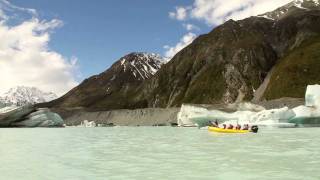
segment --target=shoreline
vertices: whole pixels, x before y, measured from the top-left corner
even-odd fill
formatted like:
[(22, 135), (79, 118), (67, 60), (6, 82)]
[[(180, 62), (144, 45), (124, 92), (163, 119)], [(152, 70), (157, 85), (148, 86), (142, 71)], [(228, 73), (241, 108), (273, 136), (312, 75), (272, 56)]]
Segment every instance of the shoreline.
[(177, 115), (181, 108), (150, 108), (129, 110), (127, 109), (116, 110), (104, 111), (91, 111), (81, 108), (51, 108), (51, 112), (52, 111), (59, 114), (64, 120), (66, 126), (78, 126), (84, 121), (92, 122), (93, 120), (97, 125), (99, 124), (103, 126), (177, 126)]
[[(95, 111), (91, 109), (87, 109), (79, 107), (77, 108), (50, 108), (51, 111), (56, 113), (60, 115), (64, 121), (67, 126), (77, 126), (81, 124), (81, 122), (86, 121), (90, 122), (94, 121), (97, 125), (99, 124), (103, 126), (169, 126), (177, 126), (178, 114), (180, 111), (181, 107), (163, 108), (152, 108), (132, 109), (134, 110), (126, 109), (112, 110), (100, 111)], [(305, 104), (304, 103), (304, 99), (298, 98), (283, 98), (275, 100), (265, 101), (255, 103), (255, 105), (263, 106), (264, 108), (269, 109), (279, 108), (287, 106), (290, 108)], [(236, 108), (232, 107), (230, 109), (230, 105), (224, 104), (192, 104), (193, 106), (204, 107), (211, 109), (219, 109), (226, 112), (231, 111), (236, 111)]]

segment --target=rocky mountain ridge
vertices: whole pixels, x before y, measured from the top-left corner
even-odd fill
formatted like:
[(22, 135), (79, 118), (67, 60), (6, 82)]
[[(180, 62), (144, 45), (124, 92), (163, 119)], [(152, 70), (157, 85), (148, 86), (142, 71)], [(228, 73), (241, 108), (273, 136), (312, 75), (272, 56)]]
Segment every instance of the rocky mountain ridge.
[[(148, 101), (148, 107), (166, 107), (179, 106), (183, 103), (207, 104), (224, 103), (230, 103), (242, 101), (251, 101), (255, 93), (270, 72), (270, 83), (266, 84), (267, 88), (262, 93), (262, 97), (258, 100), (268, 100), (286, 97), (303, 98), (306, 86), (309, 84), (315, 84), (320, 83), (320, 77), (316, 75), (320, 68), (319, 61), (320, 57), (319, 50), (320, 15), (319, 6), (314, 6), (313, 10), (293, 10), (287, 15), (280, 19), (273, 20), (269, 18), (257, 17), (251, 17), (243, 20), (237, 21), (230, 20), (218, 27), (208, 34), (199, 36), (196, 40), (177, 54), (170, 62), (163, 66), (156, 75), (145, 83), (138, 91), (136, 101)], [(304, 69), (300, 66), (303, 64)]]
[(320, 1), (318, 0), (295, 0), (273, 11), (265, 13), (261, 15), (259, 15), (259, 17), (263, 17), (274, 20), (278, 20), (286, 16), (295, 11), (302, 11), (319, 10), (320, 8)]
[(131, 90), (137, 88), (141, 83), (150, 78), (158, 71), (165, 62), (163, 58), (156, 54), (150, 53), (131, 53), (121, 58), (117, 61), (108, 69), (104, 72), (98, 75), (93, 76), (85, 80), (77, 87), (73, 89), (65, 95), (55, 101), (51, 102), (48, 106), (79, 107), (77, 106), (85, 107), (89, 107), (97, 109), (103, 108), (104, 109), (130, 108), (132, 107), (128, 101), (131, 95)]

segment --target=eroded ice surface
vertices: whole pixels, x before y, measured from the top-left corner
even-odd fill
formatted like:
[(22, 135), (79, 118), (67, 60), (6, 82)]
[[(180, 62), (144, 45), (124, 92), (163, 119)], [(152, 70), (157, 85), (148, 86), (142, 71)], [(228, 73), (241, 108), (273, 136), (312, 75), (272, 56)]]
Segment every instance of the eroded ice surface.
[(182, 105), (181, 109), (177, 116), (179, 126), (204, 126), (208, 125), (208, 122), (218, 120), (219, 123), (234, 124), (244, 124), (272, 126), (287, 127), (291, 127), (297, 124), (302, 125), (316, 126), (320, 126), (320, 85), (308, 85), (305, 96), (305, 105), (296, 107), (292, 109), (285, 107), (278, 109), (273, 109), (267, 110), (259, 107), (259, 106), (249, 103), (241, 103), (237, 105), (232, 105), (237, 108), (233, 108), (234, 111), (229, 112), (225, 110), (211, 109), (207, 107), (203, 106), (187, 105)]

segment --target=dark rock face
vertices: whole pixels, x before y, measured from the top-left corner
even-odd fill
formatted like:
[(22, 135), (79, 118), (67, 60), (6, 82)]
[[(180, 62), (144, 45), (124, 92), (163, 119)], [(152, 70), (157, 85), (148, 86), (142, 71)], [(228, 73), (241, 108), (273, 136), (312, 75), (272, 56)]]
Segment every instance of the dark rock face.
[[(277, 21), (257, 17), (253, 17), (240, 21), (229, 21), (218, 27), (208, 34), (199, 37), (190, 45), (181, 51), (152, 78), (143, 84), (143, 93), (140, 97), (148, 101), (148, 107), (159, 107), (178, 106), (184, 103), (229, 103), (244, 100), (251, 100), (254, 92), (262, 83), (268, 72), (277, 64), (282, 63), (282, 59), (294, 53), (294, 49), (300, 47), (309, 40), (319, 37), (320, 29), (319, 23), (320, 17), (320, 11), (316, 10), (314, 11), (299, 11)], [(320, 70), (319, 65), (311, 72), (299, 77), (300, 80), (304, 82), (299, 84), (300, 89), (305, 87), (306, 84), (320, 82), (320, 77), (315, 80), (311, 80), (316, 70)], [(282, 88), (277, 88), (269, 85), (267, 89), (276, 89), (283, 92), (281, 97), (273, 95), (268, 96), (268, 99), (272, 99), (284, 97), (289, 87), (290, 83), (285, 81), (286, 76), (283, 74)], [(305, 64), (309, 67), (312, 67), (320, 61), (319, 56), (315, 56), (312, 62)], [(275, 67), (275, 72), (282, 72), (283, 68)], [(303, 89), (300, 94), (292, 97), (304, 97)], [(290, 65), (292, 59), (290, 58), (287, 60)], [(299, 61), (308, 61), (305, 55), (305, 59)], [(273, 82), (275, 78), (271, 78)], [(291, 96), (290, 92), (287, 96)]]
[(137, 105), (130, 101), (134, 89), (135, 89), (143, 82), (154, 75), (160, 68), (163, 62), (162, 58), (155, 54), (137, 53), (131, 53), (131, 54), (124, 56), (115, 63), (107, 70), (99, 75), (93, 76), (85, 80), (78, 86), (59, 99), (40, 106), (59, 107), (85, 107), (104, 110), (108, 109), (131, 108)]
[[(259, 16), (237, 21), (230, 20), (207, 34), (199, 36), (196, 40), (177, 54), (171, 61), (166, 64), (153, 76), (143, 76), (139, 79), (128, 71), (124, 71), (120, 60), (104, 73), (90, 78), (61, 98), (48, 105), (56, 107), (79, 107), (111, 109), (158, 107), (172, 107), (179, 106), (183, 103), (204, 104), (231, 103), (245, 100), (250, 101), (253, 97), (255, 91), (263, 82), (272, 68), (270, 82), (262, 93), (262, 99), (276, 99), (286, 96), (300, 98), (304, 97), (304, 89), (307, 84), (320, 83), (320, 77), (317, 72), (320, 72), (320, 57), (319, 53), (320, 29), (320, 13), (319, 4), (305, 1), (295, 1), (303, 4), (289, 4), (265, 15), (267, 18)], [(305, 50), (312, 55), (302, 55)], [(116, 81), (112, 81), (113, 77)]]
[(251, 100), (253, 93), (253, 88), (258, 88), (267, 73), (277, 61), (277, 54), (272, 45), (268, 42), (272, 36), (272, 29), (273, 21), (262, 18), (253, 17), (242, 21), (229, 21), (215, 29), (207, 35), (203, 35), (198, 38), (190, 45), (177, 54), (174, 58), (159, 71), (154, 78), (150, 79), (143, 87), (144, 93), (141, 97), (147, 96), (149, 106), (163, 107), (172, 106), (178, 106), (183, 103), (204, 103), (206, 104), (224, 102), (228, 103), (236, 101), (237, 98)]

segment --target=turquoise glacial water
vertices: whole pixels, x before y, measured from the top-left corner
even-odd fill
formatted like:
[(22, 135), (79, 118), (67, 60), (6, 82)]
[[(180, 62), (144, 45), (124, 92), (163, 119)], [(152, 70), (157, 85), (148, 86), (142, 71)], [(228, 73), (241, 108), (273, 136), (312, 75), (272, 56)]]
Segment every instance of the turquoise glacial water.
[(56, 180), (65, 179), (69, 180), (114, 179), (162, 179), (184, 179), (238, 179), (275, 179), (320, 180), (320, 128), (278, 129), (263, 129), (257, 134), (228, 135), (216, 134), (194, 128), (150, 127), (120, 127), (118, 128), (94, 128), (34, 129), (0, 129), (0, 179), (9, 180)]

